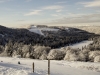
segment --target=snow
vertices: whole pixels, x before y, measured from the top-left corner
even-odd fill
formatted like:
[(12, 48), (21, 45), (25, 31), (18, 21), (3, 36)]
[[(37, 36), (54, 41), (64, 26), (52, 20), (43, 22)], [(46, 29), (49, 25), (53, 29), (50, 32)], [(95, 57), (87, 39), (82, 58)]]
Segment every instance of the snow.
[[(82, 42), (70, 45), (68, 46), (72, 48), (77, 48), (82, 49), (82, 47), (86, 46), (92, 43), (93, 43), (93, 41), (89, 41), (85, 40), (86, 41), (82, 41)], [(59, 48), (61, 49), (68, 47), (67, 46), (63, 47)]]
[[(0, 61), (4, 61), (2, 62), (0, 62), (0, 75), (49, 75), (47, 74), (48, 70), (47, 72), (48, 68), (48, 61), (46, 60), (38, 60), (32, 59), (18, 58), (2, 57), (0, 57)], [(50, 75), (100, 75), (100, 63), (86, 62), (75, 62), (63, 61), (65, 60), (61, 61), (51, 60), (51, 65), (50, 63), (51, 67), (50, 65), (51, 68)], [(35, 65), (35, 72), (33, 73), (32, 69), (32, 65), (33, 61)], [(21, 64), (18, 64), (19, 60)]]
[(40, 31), (42, 30), (40, 30), (36, 28), (37, 29), (29, 29), (29, 31), (42, 35), (45, 35)]
[(42, 27), (44, 28), (39, 28), (35, 26), (33, 26), (28, 30), (30, 31), (41, 35), (45, 35), (41, 32), (44, 31), (58, 31), (59, 29), (50, 28)]
[(70, 47), (75, 48), (79, 48), (80, 49), (85, 46), (90, 45), (88, 44), (93, 43), (93, 41), (89, 41), (85, 40), (87, 41), (82, 41), (82, 42), (71, 45)]
[(60, 49), (58, 50), (69, 47), (77, 49), (77, 48), (82, 49), (82, 47), (86, 46), (94, 42), (92, 41), (84, 40), (86, 41), (84, 41), (74, 44), (67, 46), (65, 46), (57, 49)]

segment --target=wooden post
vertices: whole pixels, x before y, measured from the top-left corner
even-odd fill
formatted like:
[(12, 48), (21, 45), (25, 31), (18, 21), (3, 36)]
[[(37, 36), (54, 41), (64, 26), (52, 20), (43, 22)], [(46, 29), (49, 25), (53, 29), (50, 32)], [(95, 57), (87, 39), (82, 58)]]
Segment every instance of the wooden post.
[(50, 59), (48, 59), (48, 75), (50, 75)]
[(33, 74), (34, 72), (34, 61), (33, 63)]

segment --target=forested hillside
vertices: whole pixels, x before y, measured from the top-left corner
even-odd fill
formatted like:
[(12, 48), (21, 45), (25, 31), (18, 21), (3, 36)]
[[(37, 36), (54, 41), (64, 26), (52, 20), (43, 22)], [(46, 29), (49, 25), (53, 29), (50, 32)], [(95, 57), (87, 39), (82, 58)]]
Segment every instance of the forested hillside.
[(48, 46), (52, 48), (58, 48), (58, 47), (67, 45), (79, 42), (84, 40), (88, 40), (90, 37), (94, 35), (94, 34), (89, 33), (85, 31), (74, 28), (70, 28), (69, 30), (61, 29), (60, 28), (57, 32), (53, 31), (44, 31), (42, 32), (46, 35), (44, 36), (40, 35), (33, 32), (28, 31), (30, 30), (24, 29), (14, 29), (8, 28), (1, 26), (0, 27), (0, 45), (1, 45), (5, 46), (10, 40), (13, 44), (17, 42), (17, 43), (21, 43), (29, 45), (28, 44), (34, 45), (33, 46), (37, 44), (38, 45), (44, 46)]

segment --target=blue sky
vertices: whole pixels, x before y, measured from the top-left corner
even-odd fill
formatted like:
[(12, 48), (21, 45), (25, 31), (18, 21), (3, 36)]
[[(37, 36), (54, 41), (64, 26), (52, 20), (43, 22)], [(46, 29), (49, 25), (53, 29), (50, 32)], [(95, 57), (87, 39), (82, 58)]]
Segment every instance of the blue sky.
[(3, 25), (9, 27), (23, 26), (33, 24), (38, 24), (55, 25), (99, 25), (100, 23), (100, 0), (0, 0), (0, 25)]

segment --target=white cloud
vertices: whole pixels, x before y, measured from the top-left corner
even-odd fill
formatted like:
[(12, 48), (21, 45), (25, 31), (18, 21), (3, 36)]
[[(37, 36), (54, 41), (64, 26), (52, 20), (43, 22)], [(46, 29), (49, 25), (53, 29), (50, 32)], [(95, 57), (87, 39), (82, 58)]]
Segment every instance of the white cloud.
[(23, 15), (25, 16), (35, 15), (39, 15), (42, 10), (36, 10), (32, 11), (26, 14)]
[(65, 14), (58, 13), (56, 14), (51, 14), (51, 16), (58, 18), (60, 18), (66, 16)]
[(47, 6), (42, 8), (42, 9), (49, 10), (61, 9), (65, 7), (58, 5), (53, 5), (51, 6)]
[(100, 7), (100, 0), (93, 0), (95, 1), (86, 2), (82, 2), (79, 4), (83, 4), (85, 8), (86, 7)]
[(61, 9), (65, 7), (58, 5), (50, 5), (52, 6), (47, 6), (43, 7), (39, 10), (35, 10), (28, 13), (24, 14), (24, 16), (37, 15), (39, 15), (41, 11), (49, 10), (53, 10), (57, 12), (61, 12), (63, 10)]

